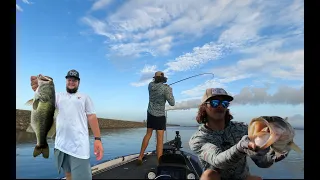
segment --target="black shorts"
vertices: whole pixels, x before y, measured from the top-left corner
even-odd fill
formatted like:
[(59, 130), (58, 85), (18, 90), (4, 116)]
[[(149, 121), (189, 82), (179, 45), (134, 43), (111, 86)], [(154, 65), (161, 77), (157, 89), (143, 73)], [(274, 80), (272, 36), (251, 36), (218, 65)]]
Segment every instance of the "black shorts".
[(147, 128), (151, 128), (155, 130), (166, 130), (166, 117), (164, 116), (159, 116), (159, 117), (151, 115), (148, 111), (147, 114)]

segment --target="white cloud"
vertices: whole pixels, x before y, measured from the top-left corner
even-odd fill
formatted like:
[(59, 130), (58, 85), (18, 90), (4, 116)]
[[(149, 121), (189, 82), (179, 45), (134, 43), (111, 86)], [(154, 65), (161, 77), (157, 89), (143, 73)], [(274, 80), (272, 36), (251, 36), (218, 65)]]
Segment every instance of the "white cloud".
[(94, 1), (96, 2), (92, 5), (91, 10), (94, 11), (102, 9), (108, 6), (112, 1), (110, 0), (96, 0), (98, 1)]
[(222, 45), (217, 45), (213, 43), (208, 43), (210, 44), (206, 44), (201, 47), (195, 47), (191, 53), (187, 53), (178, 57), (174, 60), (167, 63), (164, 65), (168, 66), (167, 70), (172, 71), (185, 71), (194, 68), (211, 60), (218, 59), (222, 54), (222, 49), (223, 49)]
[(147, 65), (141, 70), (140, 75), (141, 73), (141, 77), (138, 83), (131, 83), (132, 86), (134, 86), (138, 87), (143, 86), (149, 83), (150, 83), (153, 78), (154, 74), (157, 70), (155, 69), (158, 68), (154, 65), (151, 66)]
[[(225, 84), (235, 81), (248, 78), (267, 78), (265, 77), (287, 80), (295, 80), (304, 81), (304, 50), (287, 51), (283, 52), (279, 51), (283, 41), (277, 40), (268, 42), (259, 46), (246, 48), (242, 49), (240, 52), (250, 54), (251, 58), (245, 59), (241, 59), (234, 64), (228, 66), (220, 67), (213, 68), (211, 72), (215, 74), (216, 80), (214, 81), (220, 82), (219, 87), (225, 87)], [(198, 89), (198, 91), (203, 91), (203, 89)], [(196, 87), (191, 91), (195, 91)], [(206, 86), (204, 82), (204, 85), (199, 86)], [(217, 87), (212, 85), (211, 87)]]
[[(95, 19), (89, 16), (83, 18), (83, 21), (93, 29), (99, 35), (113, 34), (113, 36), (108, 36), (108, 42), (112, 48), (113, 46), (120, 47), (142, 47), (138, 53), (136, 50), (132, 51), (132, 55), (139, 55), (139, 53), (145, 53), (147, 49), (151, 49), (154, 51), (153, 56), (170, 51), (175, 42), (186, 37), (188, 34), (196, 37), (200, 37), (208, 32), (210, 32), (216, 27), (221, 27), (239, 15), (239, 12), (246, 11), (249, 9), (247, 5), (251, 3), (251, 1), (239, 1), (223, 0), (216, 1), (204, 0), (200, 3), (190, 0), (183, 0), (171, 1), (167, 0), (159, 1), (139, 1), (127, 1), (113, 14), (105, 18), (98, 20), (107, 28), (102, 31), (98, 32), (95, 30), (101, 27), (101, 24), (91, 23), (87, 19), (93, 20)], [(175, 37), (170, 41), (164, 41), (159, 44), (152, 42), (166, 37)], [(159, 46), (163, 46), (167, 48), (156, 48)], [(121, 52), (121, 48), (116, 49)], [(136, 45), (129, 45), (132, 43)], [(111, 53), (117, 53), (117, 51)]]
[(202, 96), (203, 92), (208, 88), (215, 87), (226, 88), (225, 82), (226, 83), (237, 80), (245, 78), (247, 78), (248, 75), (240, 75), (238, 76), (234, 76), (229, 78), (225, 78), (215, 79), (207, 80), (206, 82), (191, 89), (187, 90), (181, 92), (182, 95), (188, 95), (186, 96), (193, 98), (191, 97)]
[[(16, 4), (16, 10), (21, 11), (19, 12), (23, 12), (23, 10), (20, 5)], [(33, 4), (35, 3), (28, 1), (30, 0), (22, 0), (22, 2), (29, 5)]]
[(21, 11), (22, 13), (23, 9), (17, 4), (16, 5), (16, 10)]
[[(232, 77), (236, 76), (240, 74), (241, 75), (250, 73), (250, 76), (246, 77), (256, 76), (261, 77), (273, 77), (281, 79), (302, 80), (303, 82), (304, 76), (304, 50), (298, 50), (291, 52), (277, 52), (273, 51), (269, 52), (265, 51), (257, 51), (251, 54), (256, 56), (248, 59), (239, 60), (236, 64), (224, 67), (219, 67), (212, 70), (218, 77)], [(263, 47), (260, 49), (264, 49)]]
[(225, 86), (218, 81), (214, 79), (213, 80), (209, 80), (207, 81), (203, 84), (199, 85), (194, 88), (187, 90), (181, 92), (182, 95), (186, 95), (191, 97), (200, 96), (202, 95), (205, 90), (206, 89), (212, 87), (219, 87), (224, 88)]
[[(233, 95), (234, 99), (231, 104), (232, 105), (241, 105), (248, 104), (252, 105), (265, 104), (283, 104), (296, 105), (303, 104), (304, 102), (304, 86), (303, 86), (299, 88), (294, 88), (286, 86), (280, 86), (277, 91), (273, 94), (270, 94), (267, 92), (269, 88), (246, 87), (245, 87), (241, 90), (239, 94)], [(175, 106), (166, 106), (167, 111), (168, 110), (175, 110), (191, 108), (197, 108), (200, 104), (200, 102), (201, 98), (195, 98), (197, 99), (193, 99), (185, 101), (177, 102)], [(203, 89), (202, 94), (204, 91)]]
[[(217, 40), (210, 39), (202, 45), (192, 48), (191, 52), (184, 53), (164, 63), (164, 71), (170, 74), (201, 68), (210, 61), (227, 60), (223, 59), (226, 55), (233, 53), (239, 53), (245, 56), (237, 62), (228, 66), (214, 68), (212, 72), (218, 77), (217, 82), (223, 84), (250, 77), (269, 77), (293, 80), (303, 80), (303, 71), (304, 51), (298, 48), (288, 49), (292, 45), (303, 47), (303, 36), (297, 36), (303, 34), (304, 4), (303, 0), (265, 1), (260, 0), (256, 1), (250, 0), (241, 1), (221, 0), (214, 1), (204, 0), (200, 3), (190, 0), (164, 1), (139, 1), (127, 1), (113, 13), (106, 17), (99, 19), (92, 16), (87, 16), (82, 19), (96, 34), (106, 37), (105, 43), (109, 46), (108, 55), (116, 57), (128, 57), (137, 58), (143, 55), (160, 56), (167, 55), (173, 47), (177, 47), (184, 41), (190, 42), (204, 36), (210, 37), (215, 36)], [(143, 76), (139, 82), (131, 84), (135, 86), (142, 86), (147, 84)], [(188, 94), (197, 94), (194, 89), (184, 92)]]
[(23, 0), (21, 1), (27, 4), (34, 4), (28, 0)]

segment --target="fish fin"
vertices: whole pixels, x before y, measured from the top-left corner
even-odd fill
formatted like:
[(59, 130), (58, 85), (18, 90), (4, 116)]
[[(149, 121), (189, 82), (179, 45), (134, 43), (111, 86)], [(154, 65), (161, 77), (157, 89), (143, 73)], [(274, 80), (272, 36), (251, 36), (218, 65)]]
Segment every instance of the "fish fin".
[(31, 123), (26, 130), (26, 132), (33, 133), (35, 133), (31, 125)]
[(54, 121), (55, 121), (57, 116), (59, 112), (60, 111), (56, 108), (54, 112)]
[(49, 131), (47, 137), (53, 138), (55, 136), (56, 132), (56, 118), (58, 114), (58, 112), (59, 112), (57, 108), (56, 108), (54, 112), (53, 121), (53, 123), (50, 130)]
[(43, 157), (47, 159), (48, 157), (49, 159), (49, 147), (47, 144), (46, 147), (43, 148), (38, 146), (35, 146), (33, 154), (34, 158), (35, 157), (39, 156), (41, 153)]
[(42, 153), (43, 157), (47, 159), (48, 157), (49, 159), (49, 146), (46, 146), (46, 147), (42, 149)]
[(299, 153), (303, 153), (302, 152), (301, 148), (297, 146), (294, 142), (290, 142), (289, 145), (291, 149)]
[(35, 99), (37, 100), (34, 100), (33, 105), (33, 109), (36, 110), (37, 110), (37, 108), (39, 104), (39, 99)]
[(32, 99), (29, 100), (24, 104), (30, 106), (32, 105), (34, 100)]
[(53, 138), (56, 133), (56, 126), (55, 119), (52, 124), (51, 128), (48, 132), (47, 137)]
[(284, 121), (288, 121), (288, 117), (286, 117), (285, 116)]

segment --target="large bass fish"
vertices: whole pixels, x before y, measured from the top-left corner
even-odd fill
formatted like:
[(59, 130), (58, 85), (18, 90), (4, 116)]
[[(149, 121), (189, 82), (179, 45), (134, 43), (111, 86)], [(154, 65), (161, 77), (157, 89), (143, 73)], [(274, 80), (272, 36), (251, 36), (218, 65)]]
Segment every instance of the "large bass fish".
[(277, 157), (278, 156), (288, 153), (291, 149), (301, 154), (302, 150), (294, 143), (293, 139), (295, 135), (295, 131), (288, 121), (288, 118), (283, 119), (283, 118), (276, 116), (262, 116), (257, 118), (252, 119), (249, 125), (248, 130), (248, 135), (249, 139), (255, 143), (258, 149), (264, 149), (270, 146), (275, 152)]
[(45, 158), (49, 158), (49, 147), (47, 141), (47, 136), (51, 137), (55, 135), (55, 123), (54, 119), (55, 111), (55, 88), (54, 83), (52, 78), (47, 76), (40, 75), (37, 76), (38, 86), (37, 90), (35, 91), (34, 98), (29, 101), (25, 104), (32, 105), (31, 116), (31, 121), (30, 125), (27, 130), (27, 132), (31, 132), (36, 133), (37, 143), (34, 149), (33, 156), (36, 157), (41, 154)]

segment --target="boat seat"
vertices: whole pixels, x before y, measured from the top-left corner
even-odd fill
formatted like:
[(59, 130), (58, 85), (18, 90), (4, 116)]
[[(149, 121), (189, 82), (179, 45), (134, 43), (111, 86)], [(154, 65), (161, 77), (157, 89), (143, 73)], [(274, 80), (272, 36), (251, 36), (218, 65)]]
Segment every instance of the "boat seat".
[(165, 164), (169, 164), (173, 163), (171, 164), (187, 165), (185, 158), (182, 155), (178, 154), (166, 154), (162, 155), (159, 159), (159, 165)]
[(165, 144), (163, 146), (163, 150), (175, 150), (175, 147), (171, 145)]

